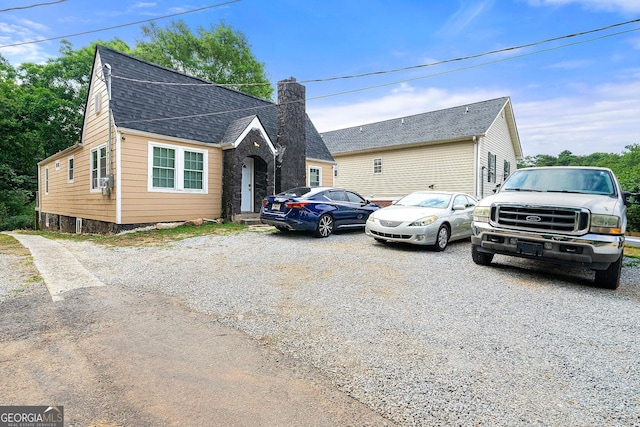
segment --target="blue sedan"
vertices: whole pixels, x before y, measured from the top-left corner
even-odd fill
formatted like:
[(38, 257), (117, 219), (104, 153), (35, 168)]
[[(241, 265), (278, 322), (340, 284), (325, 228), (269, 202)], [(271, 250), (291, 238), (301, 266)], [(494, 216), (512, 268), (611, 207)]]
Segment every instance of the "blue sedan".
[(299, 187), (265, 198), (262, 202), (260, 217), (262, 223), (272, 225), (281, 231), (297, 230), (314, 232), (317, 237), (328, 237), (335, 229), (364, 228), (369, 215), (381, 207), (365, 199), (355, 192), (339, 188), (329, 187)]

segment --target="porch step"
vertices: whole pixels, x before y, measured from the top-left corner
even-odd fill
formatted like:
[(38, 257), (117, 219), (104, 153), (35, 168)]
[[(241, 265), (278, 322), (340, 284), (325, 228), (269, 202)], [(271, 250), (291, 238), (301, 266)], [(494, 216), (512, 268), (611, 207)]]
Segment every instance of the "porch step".
[(243, 225), (251, 226), (255, 225), (259, 225), (261, 224), (260, 219), (260, 215), (256, 213), (244, 213), (240, 215), (239, 216), (239, 223)]

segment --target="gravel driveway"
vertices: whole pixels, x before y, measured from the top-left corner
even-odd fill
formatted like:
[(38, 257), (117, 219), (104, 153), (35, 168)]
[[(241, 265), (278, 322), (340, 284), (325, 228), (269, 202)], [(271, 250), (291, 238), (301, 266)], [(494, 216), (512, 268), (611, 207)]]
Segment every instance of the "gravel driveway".
[(471, 261), (469, 242), (452, 243), (442, 254), (419, 248), (377, 244), (363, 233), (343, 233), (320, 239), (297, 233), (247, 232), (235, 235), (198, 237), (158, 247), (104, 248), (91, 243), (60, 241), (107, 286), (120, 286), (131, 292), (156, 291), (181, 298), (193, 309), (208, 314), (321, 371), (341, 389), (400, 425), (524, 425), (619, 426), (640, 425), (640, 264), (625, 258), (620, 287), (616, 292), (591, 287), (592, 271), (532, 263), (526, 260), (496, 256), (491, 267), (479, 267)]

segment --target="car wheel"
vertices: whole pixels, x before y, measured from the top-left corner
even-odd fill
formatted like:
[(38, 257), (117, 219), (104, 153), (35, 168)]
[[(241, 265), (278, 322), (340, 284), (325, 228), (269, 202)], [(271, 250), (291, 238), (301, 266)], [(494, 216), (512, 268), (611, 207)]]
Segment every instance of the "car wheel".
[(479, 246), (471, 244), (472, 252), (472, 258), (474, 262), (476, 264), (485, 266), (490, 264), (492, 261), (494, 254), (488, 253), (486, 253), (478, 251), (478, 247)]
[(334, 220), (332, 216), (328, 214), (322, 214), (319, 219), (318, 224), (315, 235), (322, 238), (327, 237), (333, 232), (334, 224)]
[(437, 233), (436, 244), (435, 242), (434, 249), (438, 251), (443, 251), (446, 249), (449, 239), (449, 230), (447, 226), (445, 225), (441, 225)]
[(622, 262), (623, 256), (621, 255), (619, 259), (613, 263), (605, 270), (597, 270), (595, 273), (595, 284), (600, 287), (608, 289), (617, 289), (619, 286), (619, 281), (621, 273)]

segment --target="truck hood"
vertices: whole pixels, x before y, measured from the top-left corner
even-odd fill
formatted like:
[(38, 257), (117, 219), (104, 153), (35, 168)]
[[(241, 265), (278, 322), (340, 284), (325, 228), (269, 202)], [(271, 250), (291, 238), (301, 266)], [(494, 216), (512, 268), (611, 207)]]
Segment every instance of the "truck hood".
[(501, 191), (494, 195), (486, 197), (479, 202), (479, 206), (489, 206), (492, 204), (518, 204), (532, 206), (566, 207), (573, 208), (585, 208), (594, 213), (617, 215), (621, 215), (621, 210), (623, 206), (619, 198), (605, 195), (568, 193), (548, 192), (506, 191)]

